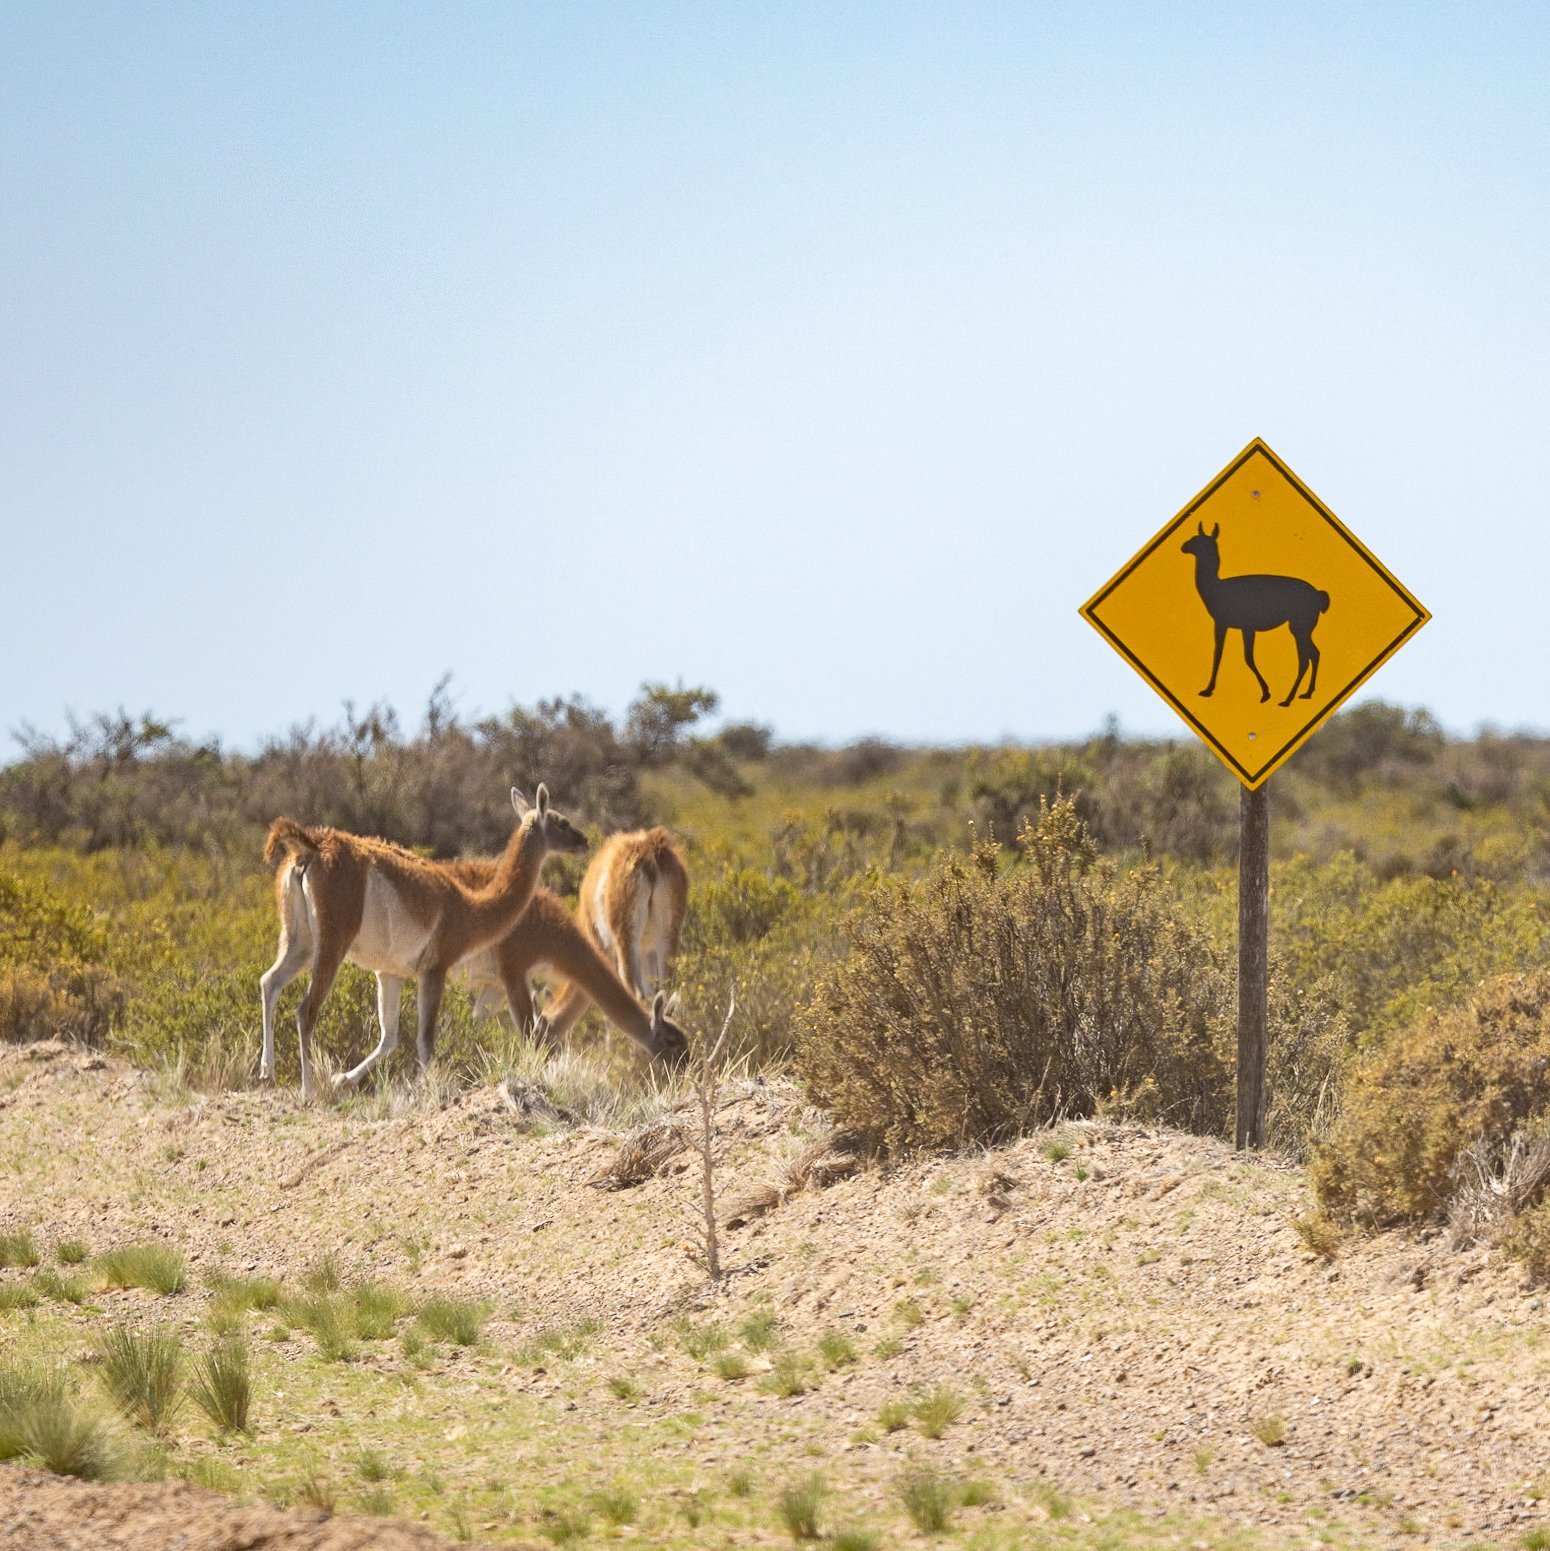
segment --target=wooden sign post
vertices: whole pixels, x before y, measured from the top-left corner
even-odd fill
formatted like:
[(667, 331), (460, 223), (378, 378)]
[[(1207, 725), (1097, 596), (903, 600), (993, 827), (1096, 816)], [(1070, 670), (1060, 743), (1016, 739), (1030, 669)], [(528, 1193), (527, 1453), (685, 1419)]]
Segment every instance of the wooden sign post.
[[(1430, 618), (1426, 610), (1260, 439), (1256, 439), (1136, 554), (1080, 611), (1171, 705), (1241, 781), (1237, 1146), (1263, 1146), (1266, 1109), (1269, 815), (1265, 781), (1362, 683)], [(1241, 665), (1223, 659), (1231, 637), (1243, 656)]]

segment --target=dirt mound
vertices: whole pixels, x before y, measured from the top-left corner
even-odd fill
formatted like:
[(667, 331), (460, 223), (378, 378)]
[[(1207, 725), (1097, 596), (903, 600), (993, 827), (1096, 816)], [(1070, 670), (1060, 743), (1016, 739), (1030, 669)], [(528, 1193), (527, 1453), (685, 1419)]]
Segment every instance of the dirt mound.
[(447, 1542), (413, 1525), (376, 1520), (331, 1517), (319, 1510), (238, 1506), (214, 1493), (182, 1483), (99, 1486), (15, 1466), (0, 1468), (0, 1543), (9, 1551), (214, 1551), (444, 1551)]
[[(280, 1493), (305, 1470), (328, 1473), (345, 1508), (369, 1506), (354, 1461), (369, 1447), (394, 1471), (392, 1510), (506, 1545), (543, 1545), (622, 1503), (639, 1521), (608, 1534), (632, 1546), (790, 1545), (774, 1506), (780, 1488), (822, 1461), (835, 1509), (908, 1542), (897, 1482), (923, 1463), (957, 1480), (988, 1482), (994, 1504), (961, 1511), (965, 1530), (1026, 1534), (1056, 1510), (1187, 1527), (1190, 1543), (1224, 1546), (1245, 1525), (1284, 1545), (1331, 1533), (1351, 1545), (1515, 1540), (1548, 1522), (1543, 1399), (1550, 1372), (1544, 1292), (1490, 1253), (1397, 1234), (1343, 1243), (1325, 1260), (1304, 1245), (1295, 1220), (1313, 1206), (1302, 1170), (1200, 1138), (1134, 1126), (1076, 1123), (988, 1152), (832, 1171), (823, 1122), (783, 1083), (727, 1085), (715, 1139), (728, 1277), (713, 1288), (697, 1260), (701, 1187), (697, 1149), (560, 1123), (494, 1088), (420, 1111), (410, 1101), (302, 1109), (292, 1093), (175, 1094), (121, 1064), (59, 1046), (0, 1051), (0, 1157), (10, 1169), (0, 1228), (28, 1227), (43, 1250), (70, 1237), (98, 1250), (144, 1236), (174, 1241), (190, 1260), (190, 1289), (172, 1300), (108, 1290), (97, 1310), (50, 1314), (79, 1351), (100, 1322), (181, 1320), (190, 1343), (202, 1342), (211, 1270), (276, 1277), (292, 1288), (325, 1251), (346, 1275), (479, 1302), (489, 1315), (480, 1347), (443, 1349), (430, 1364), (391, 1342), (364, 1345), (353, 1362), (326, 1364), (304, 1333), (252, 1325), (262, 1387), (257, 1441), (216, 1446), (192, 1424), (174, 1443), (182, 1461), (217, 1454), (246, 1493)], [(0, 1481), (0, 1545), (171, 1545), (188, 1513), (187, 1546), (437, 1545), (419, 1530), (289, 1511), (244, 1509), (185, 1487), (86, 1488), (25, 1475), (25, 1492)], [(908, 1420), (921, 1397), (950, 1390), (958, 1414), (936, 1435)], [(106, 1514), (86, 1539), (50, 1530), (39, 1505), (56, 1502), (71, 1523)], [(26, 1337), (17, 1315), (0, 1315), (0, 1351)]]

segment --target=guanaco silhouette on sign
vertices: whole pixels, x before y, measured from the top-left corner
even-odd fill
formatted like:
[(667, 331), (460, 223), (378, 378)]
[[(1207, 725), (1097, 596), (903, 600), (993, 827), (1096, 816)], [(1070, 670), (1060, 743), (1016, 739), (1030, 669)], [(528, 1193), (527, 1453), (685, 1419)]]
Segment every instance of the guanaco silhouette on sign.
[(1289, 626), (1297, 648), (1299, 670), (1290, 690), (1279, 706), (1289, 706), (1307, 674), (1307, 686), (1301, 698), (1313, 697), (1321, 654), (1312, 637), (1319, 618), (1330, 606), (1330, 594), (1299, 578), (1273, 575), (1249, 575), (1223, 578), (1220, 574), (1219, 523), (1207, 534), (1199, 521), (1196, 532), (1180, 548), (1195, 559), (1195, 586), (1213, 622), (1214, 644), (1210, 681), (1200, 694), (1208, 698), (1215, 691), (1226, 634), (1236, 628), (1242, 635), (1245, 660), (1261, 689), (1261, 702), (1271, 699), (1271, 690), (1254, 662), (1254, 644), (1257, 633)]

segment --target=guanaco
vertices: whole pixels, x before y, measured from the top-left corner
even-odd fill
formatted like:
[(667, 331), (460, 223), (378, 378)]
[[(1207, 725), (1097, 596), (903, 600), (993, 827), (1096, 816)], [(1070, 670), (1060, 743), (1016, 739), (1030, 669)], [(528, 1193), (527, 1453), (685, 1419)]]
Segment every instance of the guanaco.
[[(612, 958), (620, 977), (643, 1000), (650, 1000), (661, 989), (680, 940), (687, 902), (688, 876), (683, 856), (670, 832), (659, 826), (648, 830), (625, 832), (608, 837), (588, 866), (581, 885), (578, 916), (582, 929), (601, 952)], [(591, 997), (573, 978), (551, 1001), (544, 1014), (547, 1029), (556, 1039), (564, 1036), (586, 1011)]]
[[(548, 1018), (536, 1015), (529, 980), (536, 969), (548, 969), (579, 989), (582, 1012), (590, 999), (611, 1023), (642, 1046), (652, 1058), (674, 1067), (687, 1059), (688, 1042), (684, 1031), (667, 1016), (665, 995), (657, 990), (648, 1013), (571, 915), (561, 898), (541, 886), (514, 928), (502, 939), (463, 960), (455, 972), (477, 991), (481, 1008), (495, 988), (503, 989), (517, 1028), (548, 1042), (558, 1037)], [(492, 873), (493, 862), (471, 860), (449, 864), (464, 883), (476, 888)], [(396, 1018), (396, 992), (392, 994)]]
[[(387, 1029), (386, 978), (418, 980), (417, 1055), (422, 1073), (433, 1060), (436, 1024), (447, 973), (461, 959), (507, 934), (533, 898), (544, 860), (550, 852), (578, 853), (588, 848), (584, 835), (550, 803), (546, 786), (539, 786), (532, 806), (514, 786), (510, 797), (519, 820), (485, 886), (472, 889), (441, 864), (420, 858), (391, 843), (326, 828), (309, 828), (282, 817), (272, 823), (264, 848), (265, 861), (275, 864), (280, 940), (276, 961), (261, 978), (263, 1021), (261, 1080), (274, 1076), (274, 1010), (281, 991), (310, 961), (311, 983), (297, 1013), (303, 1100), (312, 1098), (311, 1037), (316, 1019), (345, 958), (379, 975), (379, 1016)], [(354, 1082), (376, 1062), (370, 1057), (342, 1080)], [(391, 1020), (396, 1036), (396, 1005)]]

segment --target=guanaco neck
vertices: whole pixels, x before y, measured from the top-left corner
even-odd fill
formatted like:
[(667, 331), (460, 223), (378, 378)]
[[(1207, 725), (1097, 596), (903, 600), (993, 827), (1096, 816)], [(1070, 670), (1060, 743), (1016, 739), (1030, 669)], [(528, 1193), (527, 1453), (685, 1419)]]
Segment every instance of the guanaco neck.
[(1195, 552), (1195, 579), (1197, 590), (1203, 599), (1209, 597), (1217, 591), (1220, 578), (1220, 555), (1216, 550), (1202, 550)]
[(525, 911), (537, 886), (547, 850), (539, 824), (538, 815), (528, 814), (513, 832), (489, 882), (474, 890), (460, 883), (467, 902), (472, 935), (482, 942), (488, 943), (506, 935)]

